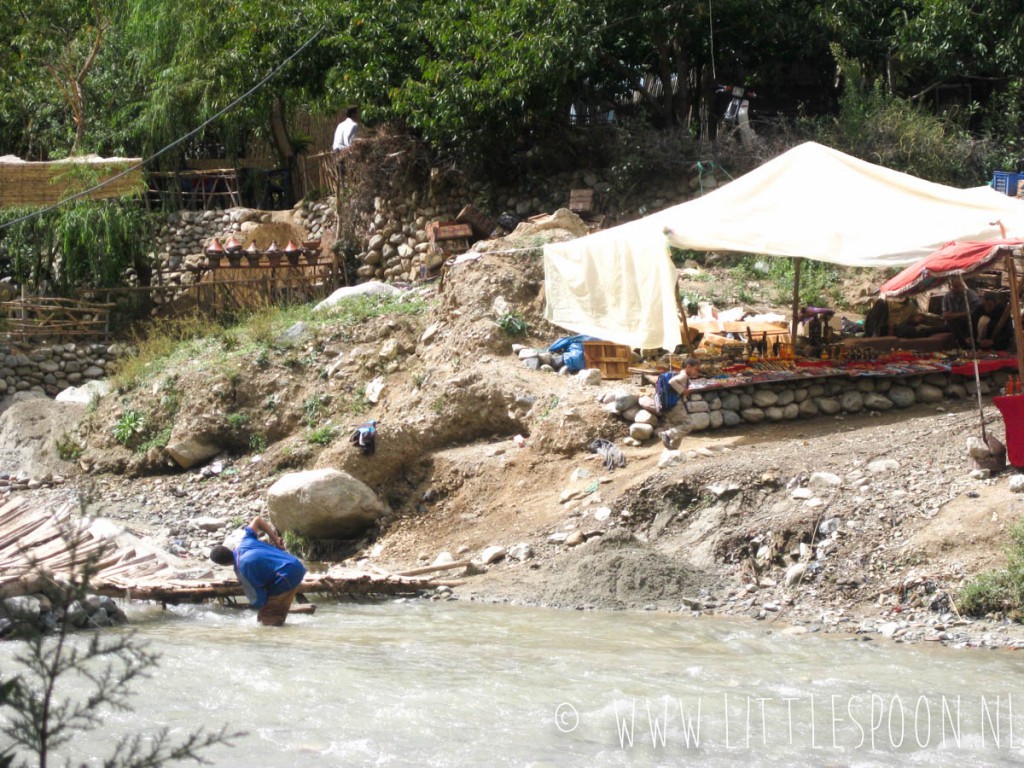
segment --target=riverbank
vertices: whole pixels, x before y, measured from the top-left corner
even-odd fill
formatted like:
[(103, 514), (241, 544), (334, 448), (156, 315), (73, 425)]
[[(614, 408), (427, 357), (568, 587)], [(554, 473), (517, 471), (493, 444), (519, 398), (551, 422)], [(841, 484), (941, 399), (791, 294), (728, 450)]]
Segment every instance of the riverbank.
[[(855, 412), (724, 426), (688, 434), (676, 450), (626, 437), (631, 427), (606, 407), (606, 397), (650, 395), (650, 386), (627, 380), (593, 382), (528, 368), (513, 350), (513, 340), (542, 349), (563, 332), (543, 321), (543, 264), (535, 255), (488, 253), (449, 270), (444, 283), (419, 286), (340, 317), (268, 317), (253, 327), (221, 329), (208, 338), (191, 339), (137, 370), (135, 383), (90, 405), (34, 400), (14, 405), (0, 420), (0, 493), (54, 494), (54, 499), (80, 498), (86, 512), (112, 519), (192, 569), (206, 567), (208, 549), (255, 514), (268, 514), (267, 489), (285, 473), (316, 468), (341, 469), (370, 488), (386, 511), (364, 535), (333, 550), (333, 558), (395, 572), (470, 559), (473, 565), (436, 573), (461, 583), (439, 597), (582, 609), (658, 610), (745, 617), (793, 632), (848, 632), (895, 641), (1018, 647), (1022, 627), (999, 618), (967, 620), (956, 605), (961, 589), (979, 573), (1004, 565), (1010, 529), (1024, 514), (1021, 497), (1010, 490), (1013, 467), (991, 477), (971, 473), (966, 440), (981, 433), (977, 402), (954, 374), (929, 403)], [(379, 419), (376, 453), (367, 457), (346, 442), (347, 430), (369, 418)], [(184, 470), (162, 445), (198, 445), (214, 453)], [(615, 443), (626, 466), (609, 465), (588, 447), (599, 439)], [(988, 433), (1004, 438), (1002, 419), (985, 394)], [(529, 330), (512, 338), (499, 321), (516, 316)], [(119, 441), (117, 429), (135, 422), (144, 432)]]

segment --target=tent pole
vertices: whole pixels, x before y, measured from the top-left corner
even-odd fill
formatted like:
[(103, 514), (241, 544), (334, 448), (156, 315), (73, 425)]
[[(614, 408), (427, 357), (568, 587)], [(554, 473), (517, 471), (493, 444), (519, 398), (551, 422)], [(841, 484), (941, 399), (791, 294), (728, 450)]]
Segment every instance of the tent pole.
[(794, 262), (794, 275), (791, 332), (791, 342), (792, 348), (795, 353), (800, 311), (800, 278), (802, 262), (802, 257), (795, 257)]
[(1011, 250), (1007, 250), (1006, 259), (1006, 268), (1010, 283), (1010, 296), (1016, 351), (1018, 370), (1018, 375), (1024, 376), (1024, 334), (1021, 327), (1021, 313), (1018, 289), (1018, 282), (1013, 253)]
[(962, 275), (957, 275), (956, 279), (963, 288), (964, 309), (967, 317), (968, 333), (971, 354), (973, 359), (973, 366), (979, 412), (982, 440), (988, 445), (988, 438), (985, 425), (984, 410), (981, 391), (981, 386), (977, 347), (975, 339), (974, 321), (972, 315), (967, 294), (967, 287)]
[[(683, 331), (683, 343), (689, 356), (693, 354), (693, 349), (688, 326), (688, 308), (682, 303), (681, 286), (681, 277), (677, 271), (677, 281), (675, 287), (675, 296), (678, 314), (681, 319), (681, 323)], [(671, 255), (669, 259), (671, 263)], [(673, 262), (673, 269), (675, 267)]]

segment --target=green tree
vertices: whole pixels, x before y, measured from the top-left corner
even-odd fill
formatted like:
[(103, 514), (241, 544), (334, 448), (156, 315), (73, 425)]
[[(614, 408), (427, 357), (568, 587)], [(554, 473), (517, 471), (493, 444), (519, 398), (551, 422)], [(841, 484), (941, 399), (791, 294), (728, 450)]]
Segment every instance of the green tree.
[(87, 124), (90, 117), (86, 95), (86, 84), (97, 63), (113, 20), (113, 11), (106, 0), (13, 0), (13, 44), (20, 52), (19, 72), (26, 74), (36, 70), (46, 72), (53, 86), (70, 113), (74, 131), (69, 154), (76, 154), (81, 149)]

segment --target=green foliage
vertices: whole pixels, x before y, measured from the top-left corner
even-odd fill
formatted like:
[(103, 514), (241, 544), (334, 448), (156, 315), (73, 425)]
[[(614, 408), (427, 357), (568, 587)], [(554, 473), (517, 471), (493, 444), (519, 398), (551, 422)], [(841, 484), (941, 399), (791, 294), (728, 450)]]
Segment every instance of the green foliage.
[(310, 542), (301, 534), (291, 530), (285, 530), (282, 537), (285, 549), (301, 559), (307, 559), (309, 554), (310, 546)]
[(319, 427), (311, 430), (308, 435), (308, 442), (315, 444), (325, 446), (331, 443), (337, 436), (338, 430), (329, 422)]
[[(69, 296), (79, 289), (116, 287), (123, 284), (126, 269), (146, 262), (145, 249), (151, 224), (148, 214), (138, 206), (115, 200), (101, 201), (80, 201), (0, 230), (0, 272), (11, 274), (16, 281), (38, 290)], [(0, 226), (26, 215), (31, 209), (1, 209)]]
[[(758, 281), (767, 283), (771, 290), (771, 299), (778, 304), (788, 305), (792, 302), (795, 265), (795, 259), (780, 257), (744, 256), (732, 270), (735, 277), (742, 281)], [(830, 263), (804, 259), (801, 266), (800, 281), (800, 304), (805, 305), (840, 307), (842, 301), (840, 268)], [(755, 296), (749, 292), (749, 284), (740, 290), (740, 300), (745, 301), (756, 301)]]
[(74, 437), (66, 432), (63, 432), (55, 441), (56, 450), (59, 458), (65, 461), (72, 461), (78, 459), (84, 450)]
[(958, 602), (961, 611), (970, 615), (1001, 614), (1006, 615), (1017, 621), (1024, 621), (1024, 521), (1018, 521), (1010, 530), (1010, 538), (1007, 567), (1001, 570), (984, 572), (964, 587)]
[(267, 440), (265, 435), (258, 433), (252, 433), (249, 438), (249, 447), (253, 452), (260, 453), (264, 452), (267, 447)]
[(248, 414), (243, 412), (233, 412), (228, 414), (226, 418), (229, 426), (232, 430), (237, 430), (242, 428), (249, 422), (250, 418)]
[(364, 414), (372, 408), (372, 403), (366, 398), (366, 389), (365, 385), (360, 385), (350, 392), (349, 397), (342, 399), (341, 404), (341, 409), (347, 413), (358, 416)]
[(139, 444), (135, 450), (139, 453), (145, 453), (154, 448), (165, 448), (169, 442), (171, 434), (173, 430), (173, 425), (167, 425), (153, 433), (144, 441)]
[(973, 140), (962, 126), (949, 116), (936, 116), (889, 91), (881, 80), (867, 82), (857, 61), (843, 58), (837, 47), (835, 53), (845, 76), (838, 119), (818, 123), (819, 140), (838, 149), (877, 164), (933, 181), (958, 186), (973, 186), (984, 180), (987, 172), (978, 164)]
[(158, 320), (140, 329), (137, 333), (133, 346), (136, 353), (120, 357), (112, 380), (115, 387), (123, 393), (169, 368), (197, 358), (199, 349), (204, 346), (206, 338), (220, 334), (220, 326), (203, 315), (196, 314), (170, 319)]
[(525, 319), (517, 312), (512, 311), (502, 315), (497, 319), (496, 323), (509, 337), (516, 337), (528, 334), (528, 325)]
[[(16, 657), (16, 670), (4, 670), (6, 679), (0, 685), (0, 729), (8, 741), (0, 755), (0, 767), (18, 759), (20, 765), (36, 764), (40, 768), (66, 760), (60, 753), (82, 733), (102, 730), (104, 718), (110, 711), (130, 711), (131, 687), (158, 666), (158, 656), (130, 632), (91, 632), (73, 635), (68, 621), (59, 621), (52, 636), (30, 628)], [(203, 762), (202, 751), (211, 746), (230, 743), (244, 734), (237, 732), (196, 730), (174, 740), (165, 727), (151, 735), (136, 733), (114, 741), (110, 756), (93, 758), (112, 768), (146, 766), (155, 767), (186, 760)], [(90, 583), (107, 551), (103, 548), (86, 554), (85, 528), (69, 527), (62, 535), (69, 565), (58, 584), (37, 568), (39, 581), (45, 585), (56, 616), (69, 616), (90, 594)]]
[(326, 406), (330, 401), (329, 396), (319, 393), (315, 393), (307, 398), (303, 403), (302, 409), (303, 413), (303, 420), (307, 427), (313, 427), (318, 424), (326, 413)]
[(113, 431), (115, 439), (124, 446), (131, 447), (146, 429), (146, 420), (144, 414), (133, 409), (129, 409), (124, 411), (115, 424)]

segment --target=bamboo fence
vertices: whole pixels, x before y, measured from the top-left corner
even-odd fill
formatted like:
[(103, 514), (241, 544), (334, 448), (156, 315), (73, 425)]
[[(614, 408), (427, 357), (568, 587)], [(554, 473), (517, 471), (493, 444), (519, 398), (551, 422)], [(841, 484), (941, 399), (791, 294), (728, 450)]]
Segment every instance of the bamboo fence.
[(0, 303), (0, 335), (10, 341), (25, 344), (47, 341), (80, 341), (103, 342), (109, 338), (109, 314), (113, 304), (57, 297), (23, 296), (19, 299)]
[[(110, 178), (141, 162), (139, 159), (105, 159), (87, 156), (58, 161), (38, 162), (4, 159), (0, 161), (0, 207), (43, 206), (51, 205), (77, 192), (82, 191)], [(90, 193), (88, 197), (92, 199), (101, 199), (139, 193), (143, 187), (141, 168), (136, 168), (130, 172)]]

